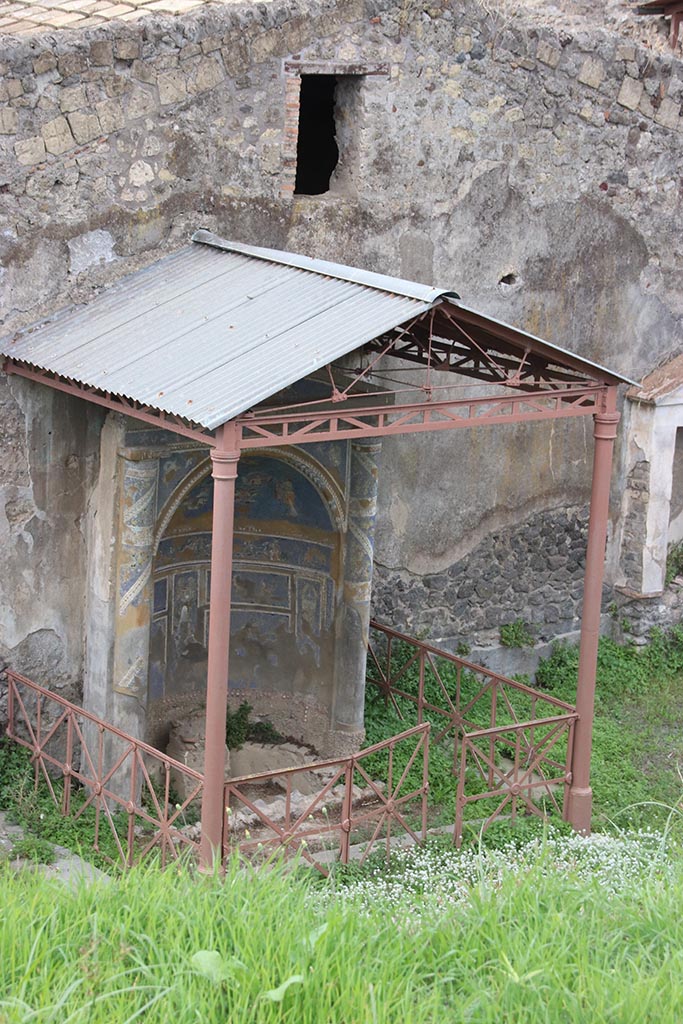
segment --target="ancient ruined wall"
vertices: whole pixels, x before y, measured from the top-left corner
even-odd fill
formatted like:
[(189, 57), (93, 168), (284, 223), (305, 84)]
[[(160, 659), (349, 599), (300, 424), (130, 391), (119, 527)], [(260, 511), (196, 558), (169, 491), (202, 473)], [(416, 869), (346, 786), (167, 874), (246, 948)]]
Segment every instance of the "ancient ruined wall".
[(500, 635), (500, 628), (520, 618), (527, 624), (531, 635), (537, 640), (548, 640), (574, 629), (582, 597), (587, 529), (587, 518), (583, 509), (566, 508), (539, 513), (517, 526), (497, 530), (487, 535), (475, 548), (445, 571), (419, 576), (379, 569), (375, 575), (375, 611), (380, 621), (393, 621), (396, 627), (439, 638), (451, 650), (460, 644), (473, 645)]
[(87, 420), (77, 403), (56, 392), (44, 397), (15, 379), (0, 389), (0, 475), (1, 487), (0, 544), (2, 567), (0, 574), (0, 660), (39, 678), (67, 697), (79, 697), (83, 665), (82, 612), (85, 593), (86, 551), (84, 536), (85, 499), (93, 477), (98, 447), (98, 417)]
[[(539, 24), (539, 9), (516, 15), (473, 1), (430, 5), (348, 2), (210, 6), (193, 15), (2, 40), (0, 47), (1, 286), (8, 325), (25, 323), (65, 303), (88, 298), (93, 289), (183, 243), (192, 228), (203, 225), (231, 238), (293, 250), (455, 287), (468, 302), (638, 378), (680, 344), (681, 118), (683, 67), (672, 55), (654, 53), (590, 24), (557, 30)], [(402, 580), (409, 591), (419, 575), (448, 576), (507, 530), (529, 530), (586, 505), (591, 441), (584, 422), (387, 441), (384, 446), (376, 548), (381, 580)], [(78, 405), (43, 396), (36, 387), (3, 384), (2, 401), (17, 453), (12, 468), (27, 464), (34, 419), (63, 446), (46, 469), (50, 499), (38, 508), (51, 549), (22, 545), (10, 502), (1, 578), (40, 571), (56, 579), (83, 558), (75, 514), (62, 495), (89, 488), (85, 433), (72, 428)], [(296, 76), (315, 69), (347, 74), (338, 115), (341, 161), (330, 192), (320, 197), (292, 196)], [(49, 617), (14, 600), (2, 643), (14, 650)], [(442, 635), (454, 635), (458, 613), (426, 588), (423, 596)], [(542, 585), (555, 589), (541, 607), (556, 607), (565, 585), (548, 560)], [(69, 529), (49, 529), (58, 497)], [(3, 508), (21, 486), (7, 479), (0, 484)], [(80, 606), (76, 596), (68, 617), (76, 633)], [(509, 589), (512, 618), (518, 607), (518, 593)], [(79, 469), (64, 465), (76, 453)]]

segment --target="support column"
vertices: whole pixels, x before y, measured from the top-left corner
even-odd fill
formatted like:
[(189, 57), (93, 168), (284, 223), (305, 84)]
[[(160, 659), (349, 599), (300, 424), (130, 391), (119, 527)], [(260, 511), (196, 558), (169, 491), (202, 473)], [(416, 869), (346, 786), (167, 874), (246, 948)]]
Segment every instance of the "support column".
[(211, 871), (216, 863), (220, 864), (224, 813), (223, 798), (225, 774), (226, 723), (228, 685), (231, 606), (235, 488), (240, 454), (234, 425), (230, 423), (219, 429), (218, 446), (211, 451), (212, 473), (214, 483), (207, 683), (204, 782), (201, 823), (200, 870)]
[[(157, 494), (158, 461), (145, 450), (125, 446), (126, 428), (124, 418), (112, 415), (104, 425), (101, 437), (101, 463), (98, 483), (89, 508), (88, 529), (89, 560), (86, 605), (86, 651), (83, 700), (85, 709), (136, 739), (147, 739), (148, 662), (150, 638), (152, 571)], [(91, 757), (97, 762), (101, 741), (102, 772), (106, 774), (119, 759), (125, 744), (110, 732), (100, 737), (97, 729), (86, 722), (83, 730)], [(132, 760), (127, 757), (109, 780), (108, 787), (123, 798), (138, 797), (131, 789)]]
[(332, 728), (336, 734), (333, 744), (342, 754), (357, 749), (363, 737), (365, 680), (373, 567), (374, 537), (377, 509), (378, 471), (377, 459), (381, 449), (381, 442), (370, 439), (353, 441), (348, 512), (348, 523), (344, 563), (344, 608), (340, 652), (337, 662), (337, 673)]
[(590, 785), (590, 770), (597, 660), (609, 507), (610, 482), (614, 441), (620, 416), (616, 409), (616, 387), (606, 389), (601, 411), (594, 415), (594, 458), (585, 575), (576, 704), (578, 719), (575, 726), (572, 762), (572, 780), (565, 816), (577, 831), (589, 834), (591, 826), (592, 792)]
[(125, 716), (131, 720), (124, 722), (121, 713), (117, 713), (115, 721), (119, 728), (139, 738), (144, 738), (144, 714), (146, 706), (151, 614), (152, 571), (158, 470), (158, 460), (145, 458), (134, 450), (127, 449), (120, 454), (122, 466), (121, 502), (116, 580), (117, 590), (117, 615), (114, 653), (113, 686), (115, 693), (134, 698), (139, 707), (138, 714), (142, 715), (142, 722), (135, 722), (136, 713)]

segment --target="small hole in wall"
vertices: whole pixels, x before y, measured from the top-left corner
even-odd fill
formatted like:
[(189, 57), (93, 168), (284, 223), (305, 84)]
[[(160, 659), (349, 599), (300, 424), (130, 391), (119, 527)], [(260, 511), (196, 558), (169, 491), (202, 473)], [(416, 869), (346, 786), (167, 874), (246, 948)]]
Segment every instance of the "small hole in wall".
[(321, 195), (329, 190), (331, 176), (339, 161), (339, 151), (336, 139), (335, 110), (335, 93), (337, 82), (336, 76), (319, 74), (301, 75), (301, 84), (295, 193), (302, 195)]
[(516, 290), (521, 287), (522, 281), (520, 277), (513, 271), (503, 274), (498, 282), (498, 287), (501, 292), (505, 293)]

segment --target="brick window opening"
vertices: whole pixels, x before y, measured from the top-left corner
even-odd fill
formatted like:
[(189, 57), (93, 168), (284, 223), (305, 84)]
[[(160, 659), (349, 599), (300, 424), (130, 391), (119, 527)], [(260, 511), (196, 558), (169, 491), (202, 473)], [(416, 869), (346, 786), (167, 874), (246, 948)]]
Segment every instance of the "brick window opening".
[(297, 150), (296, 177), (294, 192), (301, 195), (320, 195), (329, 191), (331, 178), (339, 160), (339, 148), (337, 142), (337, 128), (335, 118), (335, 110), (337, 98), (337, 76), (324, 74), (302, 74), (301, 81)]

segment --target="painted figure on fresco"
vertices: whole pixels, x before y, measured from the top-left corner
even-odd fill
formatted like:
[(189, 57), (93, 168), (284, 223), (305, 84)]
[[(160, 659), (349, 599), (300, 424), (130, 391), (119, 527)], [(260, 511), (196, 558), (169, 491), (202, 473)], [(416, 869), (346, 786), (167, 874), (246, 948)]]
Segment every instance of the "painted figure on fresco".
[(285, 508), (292, 517), (296, 517), (298, 513), (296, 504), (294, 487), (291, 480), (282, 480), (280, 481), (275, 481), (274, 489), (276, 498)]

